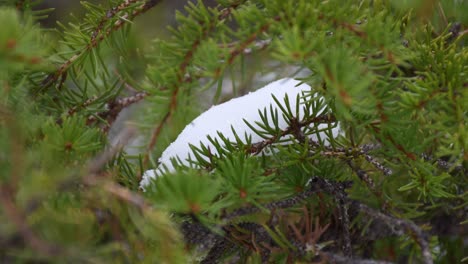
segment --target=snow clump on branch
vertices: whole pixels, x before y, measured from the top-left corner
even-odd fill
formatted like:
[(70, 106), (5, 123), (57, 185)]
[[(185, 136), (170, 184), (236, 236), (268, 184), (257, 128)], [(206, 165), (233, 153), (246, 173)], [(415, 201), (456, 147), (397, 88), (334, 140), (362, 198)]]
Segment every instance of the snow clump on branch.
[[(304, 93), (310, 94), (312, 88), (308, 85), (299, 81), (289, 78), (285, 78), (273, 82), (258, 90), (241, 97), (235, 98), (226, 102), (212, 107), (200, 115), (184, 128), (175, 141), (168, 146), (161, 155), (158, 168), (147, 170), (144, 174), (140, 185), (141, 189), (150, 184), (151, 180), (167, 172), (175, 172), (171, 159), (177, 158), (181, 161), (183, 165), (190, 166), (189, 160), (193, 155), (190, 144), (194, 145), (198, 147), (203, 145), (210, 149), (213, 156), (217, 154), (216, 147), (208, 140), (208, 136), (215, 140), (219, 138), (218, 132), (231, 141), (237, 140), (232, 130), (233, 127), (237, 135), (243, 139), (244, 135), (251, 137), (251, 144), (260, 142), (264, 139), (257, 134), (246, 124), (244, 120), (255, 126), (256, 122), (263, 123), (258, 112), (265, 109), (269, 110), (271, 105), (274, 111), (278, 111), (278, 123), (279, 129), (284, 130), (288, 128), (288, 123), (273, 97), (277, 98), (280, 103), (284, 104), (284, 98), (288, 96), (290, 108), (294, 114), (296, 107), (296, 97), (300, 96), (299, 103), (304, 105)], [(331, 129), (331, 134), (335, 139), (341, 132), (338, 124)], [(328, 143), (328, 134), (324, 131), (317, 133), (326, 145)], [(304, 106), (300, 106), (299, 115), (296, 117), (300, 122), (304, 116)], [(325, 103), (316, 116), (318, 116), (326, 111), (326, 106)], [(326, 129), (329, 125), (325, 123), (318, 125), (318, 129)], [(310, 139), (317, 140), (317, 134), (313, 133)], [(317, 100), (324, 100), (321, 96)], [(269, 120), (271, 126), (273, 126), (271, 120)]]

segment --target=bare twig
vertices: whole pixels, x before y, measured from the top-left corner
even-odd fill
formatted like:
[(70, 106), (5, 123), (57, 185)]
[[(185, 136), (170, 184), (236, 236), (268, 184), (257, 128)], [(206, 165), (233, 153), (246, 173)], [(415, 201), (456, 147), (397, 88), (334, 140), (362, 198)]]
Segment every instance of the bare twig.
[[(149, 95), (148, 93), (143, 91), (127, 97), (114, 99), (109, 102), (105, 105), (106, 110), (102, 112), (89, 116), (87, 120), (87, 124), (92, 124), (98, 120), (98, 118), (101, 119), (106, 120), (107, 123), (102, 127), (103, 132), (108, 132), (108, 131), (122, 110), (125, 108), (142, 100)], [(88, 103), (93, 103), (92, 99), (85, 102), (91, 101)], [(73, 107), (71, 110), (76, 111)]]
[(392, 264), (392, 262), (383, 261), (375, 260), (360, 259), (352, 258), (347, 257), (338, 255), (333, 253), (321, 251), (319, 253), (322, 258), (326, 263), (343, 264)]
[(382, 213), (375, 210), (361, 203), (357, 203), (359, 210), (364, 213), (375, 219), (377, 219), (385, 223), (391, 227), (394, 232), (398, 235), (403, 235), (405, 231), (411, 233), (411, 236), (415, 238), (421, 248), (423, 260), (424, 264), (432, 264), (433, 262), (428, 240), (427, 234), (418, 226), (413, 222), (409, 220), (396, 218)]
[(350, 235), (350, 222), (348, 210), (348, 206), (345, 202), (344, 200), (338, 200), (337, 203), (338, 203), (339, 221), (339, 225), (341, 226), (342, 234), (342, 248), (343, 254), (347, 257), (351, 257), (352, 255), (352, 251)]
[(391, 227), (397, 235), (403, 235), (405, 231), (412, 233), (421, 248), (424, 263), (428, 264), (432, 264), (433, 262), (426, 233), (419, 228), (416, 224), (409, 220), (401, 219), (393, 217), (377, 211), (359, 202), (353, 201), (346, 197), (346, 194), (342, 188), (343, 187), (336, 186), (330, 182), (319, 178), (315, 178), (315, 184), (319, 185), (322, 189), (327, 191), (331, 194), (336, 198), (341, 199), (349, 203), (353, 206), (357, 206), (358, 210), (374, 218), (384, 222)]
[(347, 163), (348, 165), (364, 183), (366, 183), (370, 190), (375, 191), (375, 184), (374, 182), (367, 172), (362, 169), (358, 166), (354, 164), (351, 160), (348, 160)]

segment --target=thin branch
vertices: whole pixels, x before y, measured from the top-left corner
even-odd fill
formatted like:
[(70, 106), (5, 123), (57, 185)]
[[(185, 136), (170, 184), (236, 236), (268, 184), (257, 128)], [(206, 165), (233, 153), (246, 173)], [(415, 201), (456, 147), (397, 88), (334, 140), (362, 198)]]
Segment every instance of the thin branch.
[(391, 262), (375, 260), (359, 259), (347, 257), (328, 252), (322, 251), (320, 251), (319, 254), (322, 258), (323, 261), (326, 261), (326, 263), (343, 264), (391, 264), (394, 262)]
[(252, 144), (252, 146), (247, 151), (254, 154), (260, 154), (266, 147), (271, 145), (276, 142), (281, 138), (287, 135), (292, 134), (298, 131), (296, 130), (314, 123), (331, 123), (336, 122), (335, 116), (330, 114), (326, 114), (324, 115), (318, 116), (310, 119), (299, 122), (290, 122), (294, 124), (290, 126), (283, 130), (279, 134), (269, 138), (257, 143)]
[(128, 142), (136, 133), (136, 129), (132, 127), (126, 127), (114, 140), (113, 144), (107, 149), (103, 152), (95, 157), (91, 162), (89, 162), (87, 171), (88, 171), (90, 175), (98, 175), (104, 167), (108, 161), (110, 161)]
[(233, 243), (226, 239), (222, 238), (220, 238), (214, 245), (200, 263), (205, 264), (218, 263), (219, 259), (229, 251), (233, 249)]
[(171, 114), (171, 112), (167, 112), (160, 123), (158, 125), (154, 130), (151, 136), (151, 138), (146, 151), (143, 161), (143, 166), (145, 166), (148, 164), (150, 152), (153, 150), (154, 146), (155, 146), (160, 134), (161, 134), (162, 129), (165, 124), (169, 119)]
[(401, 219), (390, 216), (375, 210), (371, 208), (366, 205), (359, 202), (350, 200), (347, 196), (342, 187), (334, 185), (334, 184), (326, 180), (319, 178), (315, 178), (314, 183), (320, 186), (324, 190), (325, 190), (331, 194), (336, 198), (341, 199), (349, 203), (352, 207), (356, 207), (360, 211), (375, 219), (379, 220), (385, 223), (392, 228), (393, 232), (398, 235), (403, 235), (404, 231), (411, 232), (413, 236), (416, 240), (421, 248), (424, 264), (432, 264), (433, 262), (428, 240), (427, 234), (422, 230), (413, 222), (409, 220)]
[(352, 249), (350, 235), (350, 225), (351, 227), (348, 210), (349, 209), (347, 204), (346, 204), (344, 200), (338, 199), (337, 201), (338, 207), (339, 217), (338, 217), (342, 232), (342, 249), (343, 253), (346, 257), (350, 257), (354, 254), (352, 254)]
[[(246, 48), (241, 52), (245, 55), (248, 55), (253, 53), (255, 51), (259, 51), (263, 50), (267, 47), (272, 43), (272, 40), (270, 39), (266, 39), (262, 40), (259, 40), (252, 44), (251, 47)], [(233, 42), (225, 44), (220, 44), (219, 47), (222, 48), (228, 48), (232, 49), (239, 45), (239, 42), (237, 41), (235, 42)]]
[(418, 243), (422, 251), (423, 263), (428, 264), (432, 264), (433, 261), (429, 245), (428, 238), (427, 234), (417, 225), (413, 222), (409, 220), (392, 217), (375, 210), (361, 203), (357, 203), (358, 209), (362, 212), (370, 216), (375, 219), (379, 220), (385, 223), (392, 228), (395, 233), (399, 235), (403, 235), (405, 231), (411, 233), (411, 237), (414, 237)]
[[(106, 132), (110, 129), (110, 127), (116, 119), (120, 112), (125, 108), (140, 101), (149, 95), (147, 92), (139, 92), (131, 96), (116, 99), (109, 102), (105, 106), (107, 110), (98, 114), (99, 117), (107, 121), (107, 124), (103, 127), (103, 131)], [(88, 119), (88, 123), (95, 121), (95, 117), (91, 116)]]
[(347, 163), (348, 165), (364, 183), (366, 183), (370, 190), (372, 190), (374, 193), (375, 191), (375, 184), (374, 182), (367, 172), (362, 169), (358, 166), (354, 164), (351, 160), (348, 160)]

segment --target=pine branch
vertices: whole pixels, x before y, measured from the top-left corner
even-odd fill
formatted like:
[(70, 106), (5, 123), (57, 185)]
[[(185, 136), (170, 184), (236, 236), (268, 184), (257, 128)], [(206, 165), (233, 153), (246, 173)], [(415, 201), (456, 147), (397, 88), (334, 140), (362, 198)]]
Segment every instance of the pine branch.
[[(122, 4), (112, 8), (106, 12), (105, 16), (103, 16), (91, 35), (90, 41), (88, 43), (82, 50), (78, 51), (71, 57), (61, 64), (55, 72), (51, 73), (45, 77), (41, 84), (42, 88), (47, 88), (56, 82), (60, 77), (62, 78), (61, 83), (63, 83), (66, 77), (66, 73), (70, 66), (71, 66), (85, 53), (91, 52), (95, 48), (110, 35), (114, 32), (122, 29), (127, 20), (131, 20), (144, 13), (162, 1), (160, 0), (150, 0), (146, 1), (132, 0), (125, 0)], [(104, 31), (104, 25), (119, 13), (135, 3), (142, 3), (142, 5), (130, 14), (125, 14), (118, 19), (111, 27)]]
[(108, 132), (111, 126), (114, 122), (121, 111), (125, 108), (142, 100), (149, 95), (147, 92), (139, 92), (135, 94), (127, 97), (114, 99), (108, 102), (105, 106), (106, 111), (98, 113), (93, 116), (89, 116), (87, 121), (89, 125), (93, 123), (98, 120), (95, 116), (99, 117), (99, 119), (106, 120), (106, 125), (101, 129), (105, 132)]
[(291, 124), (287, 129), (280, 131), (280, 133), (263, 141), (254, 144), (246, 150), (249, 153), (258, 154), (262, 152), (266, 147), (270, 146), (275, 143), (281, 138), (287, 135), (293, 135), (297, 138), (303, 141), (303, 138), (301, 128), (310, 126), (312, 124), (321, 124), (325, 123), (328, 124), (336, 122), (336, 118), (330, 114), (323, 115), (304, 120), (300, 121), (293, 119), (289, 121)]
[(220, 13), (217, 18), (217, 20), (211, 17), (207, 25), (201, 24), (203, 28), (203, 32), (197, 39), (193, 40), (190, 49), (188, 49), (178, 67), (177, 80), (171, 93), (170, 100), (169, 108), (167, 112), (161, 121), (152, 132), (151, 136), (144, 158), (143, 164), (146, 166), (149, 160), (150, 153), (153, 149), (157, 142), (160, 134), (164, 125), (171, 119), (171, 117), (176, 110), (177, 104), (177, 97), (179, 93), (182, 83), (192, 82), (193, 78), (186, 72), (187, 68), (197, 49), (201, 44), (209, 35), (216, 27), (217, 23), (226, 19), (230, 16), (233, 10), (240, 6), (240, 4), (234, 3), (234, 4), (220, 11)]

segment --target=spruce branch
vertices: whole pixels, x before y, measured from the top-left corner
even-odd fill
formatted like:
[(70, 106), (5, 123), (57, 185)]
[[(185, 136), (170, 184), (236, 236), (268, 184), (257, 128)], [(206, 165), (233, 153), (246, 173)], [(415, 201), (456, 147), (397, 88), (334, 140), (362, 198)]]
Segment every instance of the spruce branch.
[[(200, 22), (198, 24), (204, 28), (200, 36), (194, 40), (192, 42), (191, 46), (184, 55), (181, 62), (178, 67), (177, 76), (177, 81), (174, 85), (172, 92), (171, 92), (169, 108), (162, 119), (153, 131), (144, 156), (143, 163), (146, 166), (149, 160), (149, 156), (157, 142), (160, 134), (165, 125), (171, 118), (171, 117), (176, 110), (177, 104), (177, 98), (182, 84), (185, 83), (192, 82), (193, 78), (187, 73), (187, 69), (195, 53), (204, 40), (210, 35), (220, 21), (227, 19), (232, 13), (232, 11), (240, 6), (240, 3), (235, 3), (221, 10), (217, 18), (211, 17), (207, 24)], [(167, 89), (167, 87), (162, 89), (162, 90)]]
[[(326, 123), (328, 124), (336, 122), (335, 116), (331, 114), (326, 114), (318, 116), (312, 118), (300, 121), (294, 118), (289, 121), (291, 125), (287, 128), (283, 130), (281, 130), (278, 134), (260, 142), (252, 144), (247, 150), (248, 153), (252, 153), (256, 155), (260, 153), (267, 147), (275, 143), (281, 138), (287, 135), (293, 135), (299, 139), (303, 139), (301, 128), (309, 126), (312, 124), (321, 124)], [(254, 126), (248, 125), (252, 128)]]
[(417, 155), (405, 149), (401, 144), (397, 143), (395, 139), (390, 135), (388, 134), (382, 135), (382, 134), (379, 128), (374, 125), (371, 125), (371, 129), (380, 137), (384, 138), (384, 139), (389, 141), (396, 149), (402, 153), (408, 158), (413, 161), (417, 159)]
[[(265, 49), (272, 43), (272, 39), (266, 39), (262, 40), (258, 40), (253, 43), (250, 47), (245, 48), (242, 52), (242, 54), (247, 55), (256, 53)], [(238, 46), (239, 46), (239, 41), (229, 43), (225, 44), (219, 44), (219, 47), (225, 49), (233, 49)]]
[[(91, 37), (86, 46), (82, 49), (78, 51), (71, 57), (62, 63), (55, 72), (51, 73), (45, 77), (41, 83), (43, 89), (48, 87), (55, 83), (60, 77), (62, 78), (61, 83), (65, 81), (67, 71), (83, 54), (91, 52), (94, 49), (103, 41), (114, 32), (122, 29), (126, 22), (134, 19), (138, 16), (144, 13), (162, 1), (163, 0), (150, 0), (146, 1), (136, 0), (125, 0), (119, 5), (108, 10), (98, 23), (98, 24), (92, 32)], [(126, 10), (130, 5), (136, 3), (141, 3), (141, 5), (129, 14), (125, 13), (116, 21), (106, 29), (104, 31), (104, 25), (119, 13)]]
[(137, 92), (136, 94), (126, 97), (114, 99), (105, 104), (105, 111), (98, 113), (93, 116), (89, 116), (87, 121), (89, 125), (97, 120), (96, 115), (99, 119), (107, 121), (105, 125), (102, 129), (104, 132), (108, 132), (111, 126), (114, 122), (121, 111), (125, 108), (142, 100), (149, 95), (147, 92)]
[(256, 213), (261, 212), (263, 208), (270, 210), (279, 209), (290, 208), (307, 199), (316, 193), (320, 191), (320, 190), (312, 187), (291, 197), (265, 204), (260, 207), (254, 206), (249, 206), (237, 209), (230, 213), (222, 217), (223, 221), (229, 222), (239, 217)]
[(256, 42), (259, 35), (268, 31), (272, 23), (275, 22), (280, 21), (280, 17), (279, 16), (272, 18), (272, 21), (270, 21), (264, 24), (259, 26), (257, 30), (252, 33), (243, 40), (236, 43), (238, 45), (229, 51), (229, 56), (225, 59), (226, 63), (215, 69), (214, 73), (215, 79), (219, 78), (221, 75), (224, 69), (227, 65), (231, 65), (238, 56), (244, 53), (248, 46)]

